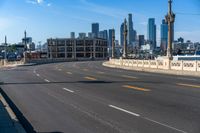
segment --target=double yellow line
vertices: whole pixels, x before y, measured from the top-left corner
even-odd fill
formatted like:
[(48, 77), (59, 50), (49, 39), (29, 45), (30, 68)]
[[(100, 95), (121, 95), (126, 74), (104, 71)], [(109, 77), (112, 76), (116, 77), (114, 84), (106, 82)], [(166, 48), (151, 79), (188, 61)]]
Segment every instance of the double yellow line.
[(98, 79), (91, 77), (83, 77), (88, 80), (96, 81)]
[(177, 85), (182, 86), (195, 88), (200, 88), (200, 85), (195, 85), (189, 84), (177, 83)]

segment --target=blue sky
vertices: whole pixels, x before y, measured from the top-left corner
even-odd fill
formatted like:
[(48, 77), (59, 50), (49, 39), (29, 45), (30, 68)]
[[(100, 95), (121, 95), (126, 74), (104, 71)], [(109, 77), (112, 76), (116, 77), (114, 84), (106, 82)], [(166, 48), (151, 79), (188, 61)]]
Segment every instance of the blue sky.
[[(79, 32), (89, 32), (91, 29), (91, 22), (100, 22), (100, 30), (115, 28), (117, 32), (117, 37), (119, 40), (119, 34), (120, 26), (124, 19), (128, 13), (133, 13), (133, 17), (134, 27), (137, 30), (138, 34), (144, 34), (146, 37), (147, 28), (147, 24), (148, 18), (152, 17), (156, 18), (157, 30), (157, 39), (159, 42), (160, 30), (160, 25), (161, 21), (167, 13), (167, 0), (0, 0), (0, 42), (4, 42), (3, 41), (6, 34), (10, 43), (20, 42), (23, 35), (24, 30), (26, 29), (28, 33), (28, 36), (32, 36), (35, 43), (40, 41), (45, 42), (47, 38), (54, 37), (69, 37), (69, 33), (72, 31)], [(200, 42), (200, 0), (174, 0), (173, 9), (176, 14), (175, 33), (175, 38), (182, 36), (187, 40), (198, 41)]]

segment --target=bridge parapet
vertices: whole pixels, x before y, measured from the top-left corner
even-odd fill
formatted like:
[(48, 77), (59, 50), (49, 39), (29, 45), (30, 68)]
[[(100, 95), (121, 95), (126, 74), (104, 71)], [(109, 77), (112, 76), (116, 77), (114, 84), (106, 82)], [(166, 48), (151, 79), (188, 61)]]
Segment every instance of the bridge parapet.
[(162, 69), (166, 70), (167, 69), (171, 70), (184, 71), (200, 71), (200, 61), (169, 61), (169, 66), (170, 67), (166, 67), (168, 64), (165, 63), (167, 62), (160, 60), (141, 60), (125, 59), (110, 59), (109, 63), (113, 65), (115, 65), (119, 66), (123, 68), (124, 67), (130, 67), (147, 68), (158, 69)]

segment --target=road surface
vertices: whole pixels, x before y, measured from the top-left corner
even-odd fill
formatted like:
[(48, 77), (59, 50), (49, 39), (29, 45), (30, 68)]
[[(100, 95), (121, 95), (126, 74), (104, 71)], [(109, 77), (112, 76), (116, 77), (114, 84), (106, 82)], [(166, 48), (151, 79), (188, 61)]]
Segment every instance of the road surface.
[(29, 132), (57, 133), (200, 133), (200, 79), (193, 77), (175, 76), (123, 70), (104, 67), (101, 61), (94, 61), (90, 62), (73, 62), (52, 64), (24, 67), (0, 69), (0, 80), (2, 89), (17, 108), (19, 117), (23, 117), (22, 121)]

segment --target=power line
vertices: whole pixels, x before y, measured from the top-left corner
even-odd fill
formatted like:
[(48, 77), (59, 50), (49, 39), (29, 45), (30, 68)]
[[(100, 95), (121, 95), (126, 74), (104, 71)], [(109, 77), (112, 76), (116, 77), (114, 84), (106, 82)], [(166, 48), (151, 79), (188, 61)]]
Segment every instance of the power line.
[(196, 16), (200, 16), (200, 14), (196, 13), (186, 13), (180, 12), (176, 12), (176, 14), (185, 15), (191, 15)]

